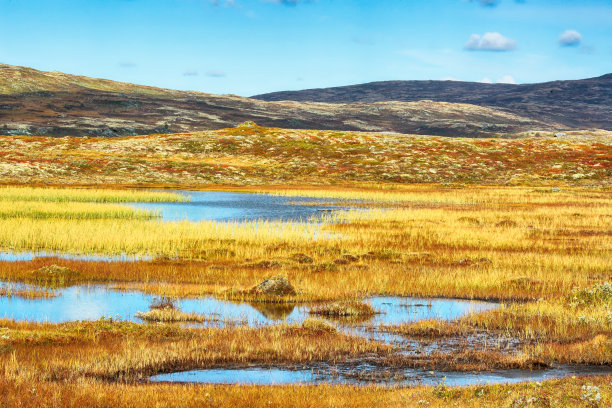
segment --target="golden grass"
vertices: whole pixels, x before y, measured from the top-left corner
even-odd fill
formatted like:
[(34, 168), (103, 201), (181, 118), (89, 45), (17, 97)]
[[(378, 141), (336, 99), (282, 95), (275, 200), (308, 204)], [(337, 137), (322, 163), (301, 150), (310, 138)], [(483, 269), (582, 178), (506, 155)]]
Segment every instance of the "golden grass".
[(473, 331), (473, 329), (467, 325), (461, 325), (454, 322), (443, 321), (441, 320), (428, 319), (406, 324), (396, 325), (384, 325), (379, 328), (385, 332), (403, 335), (409, 337), (416, 338), (435, 339), (445, 337), (464, 337), (469, 333)]
[(0, 188), (0, 201), (5, 202), (28, 201), (34, 201), (50, 203), (54, 202), (61, 203), (71, 202), (90, 203), (110, 203), (133, 202), (179, 202), (186, 201), (189, 199), (179, 194), (160, 191), (132, 190), (87, 189), (62, 187), (62, 188), (20, 187), (11, 187), (4, 186)]
[[(162, 296), (192, 296), (240, 294), (272, 275), (286, 275), (299, 293), (283, 302), (359, 299), (372, 295), (435, 296), (526, 301), (450, 323), (426, 322), (384, 329), (409, 336), (430, 339), (449, 337), (465, 338), (478, 330), (521, 340), (520, 356), (484, 350), (432, 354), (423, 359), (387, 360), (387, 364), (454, 369), (521, 367), (557, 362), (611, 364), (612, 320), (605, 303), (575, 304), (573, 296), (587, 297), (591, 287), (612, 280), (609, 261), (612, 257), (612, 196), (608, 190), (533, 191), (529, 189), (480, 187), (435, 191), (435, 186), (395, 188), (390, 193), (404, 196), (402, 203), (392, 196), (365, 204), (363, 209), (336, 212), (326, 215), (319, 226), (287, 222), (166, 223), (155, 220), (25, 218), (0, 220), (0, 246), (4, 249), (54, 251), (87, 254), (137, 254), (154, 256), (154, 261), (108, 263), (42, 259), (1, 263), (0, 279), (22, 281), (29, 271), (53, 263), (78, 271), (81, 281), (108, 282), (126, 289), (136, 289)], [(131, 381), (158, 372), (228, 364), (279, 364), (334, 361), (376, 352), (387, 359), (388, 346), (373, 345), (362, 339), (350, 339), (313, 322), (300, 326), (281, 326), (271, 329), (212, 329), (195, 332), (163, 328), (165, 341), (152, 331), (127, 324), (124, 329), (84, 330), (84, 337), (59, 326), (29, 326), (20, 328), (16, 340), (4, 345), (15, 353), (1, 355), (7, 379), (23, 381), (61, 380), (86, 381), (90, 378)]]
[[(28, 251), (41, 250), (82, 254), (134, 254), (165, 258), (201, 259), (204, 263), (191, 266), (180, 265), (183, 261), (157, 266), (152, 264), (126, 265), (123, 273), (108, 265), (107, 280), (199, 284), (197, 291), (210, 293), (231, 288), (244, 289), (273, 274), (286, 273), (304, 293), (326, 293), (321, 298), (340, 298), (346, 295), (384, 294), (506, 299), (532, 299), (565, 296), (574, 286), (583, 287), (610, 279), (609, 259), (612, 255), (612, 233), (609, 221), (612, 216), (610, 193), (574, 189), (565, 199), (557, 194), (527, 193), (524, 188), (471, 188), (451, 190), (467, 205), (445, 207), (399, 208), (342, 211), (328, 215), (321, 226), (287, 222), (231, 222), (169, 223), (141, 220), (118, 220), (12, 219), (0, 220), (0, 247), (6, 250)], [(546, 198), (539, 201), (520, 199), (522, 193)], [(0, 274), (6, 277), (17, 276), (3, 269)], [(330, 279), (337, 284), (328, 285)]]
[(0, 353), (0, 362), (4, 368), (4, 378), (27, 381), (76, 381), (86, 378), (93, 378), (117, 381), (135, 381), (160, 373), (203, 368), (225, 366), (309, 364), (317, 362), (339, 362), (362, 356), (376, 356), (383, 358), (391, 354), (390, 346), (324, 329), (319, 325), (280, 325), (272, 327), (252, 328), (242, 327), (189, 329), (171, 325), (146, 325), (102, 320), (94, 322), (79, 322), (59, 324), (40, 324), (0, 321), (4, 328), (0, 337), (0, 348), (10, 352)]
[[(402, 206), (410, 205), (417, 206), (449, 206), (454, 205), (487, 206), (506, 205), (510, 203), (517, 205), (538, 204), (570, 205), (574, 204), (594, 206), (601, 204), (609, 204), (610, 190), (605, 188), (598, 188), (588, 189), (569, 187), (558, 188), (552, 187), (536, 187), (516, 186), (512, 187), (488, 186), (476, 186), (425, 184), (406, 185), (402, 184), (374, 184), (360, 187), (348, 187), (342, 186), (324, 189), (313, 187), (307, 187), (296, 189), (283, 187), (269, 188), (259, 188), (256, 192), (289, 197), (303, 197), (319, 199), (330, 199), (334, 201), (362, 201), (372, 203), (396, 204)], [(587, 192), (589, 196), (589, 203), (579, 203), (579, 197)]]
[(201, 259), (216, 251), (220, 254), (233, 253), (238, 257), (247, 258), (260, 257), (266, 253), (265, 245), (301, 245), (315, 241), (320, 233), (318, 227), (307, 223), (266, 221), (228, 222), (203, 221), (195, 223), (186, 221), (178, 222), (103, 219), (97, 220), (71, 220), (59, 219), (39, 220), (27, 218), (16, 219), (0, 219), (0, 248), (18, 251), (48, 251), (64, 253), (114, 255), (147, 255), (155, 257), (172, 257)]
[(70, 220), (87, 219), (140, 219), (144, 220), (158, 218), (158, 212), (132, 208), (126, 206), (107, 204), (75, 202), (60, 202), (4, 201), (0, 200), (0, 219), (6, 220), (11, 219), (66, 219)]
[(14, 289), (10, 287), (0, 288), (0, 297), (29, 299), (33, 300), (38, 299), (50, 299), (58, 296), (55, 292), (46, 290), (34, 289), (22, 289), (18, 288)]
[(203, 323), (219, 320), (213, 316), (209, 316), (195, 313), (187, 313), (180, 310), (167, 307), (162, 308), (157, 308), (144, 312), (136, 312), (135, 317), (148, 322), (156, 322), (169, 323), (182, 322)]
[[(611, 375), (592, 378), (576, 378), (510, 385), (458, 387), (420, 387), (400, 388), (371, 386), (365, 387), (321, 385), (317, 386), (277, 386), (267, 387), (255, 386), (152, 384), (115, 384), (86, 380), (73, 384), (63, 384), (55, 382), (24, 382), (8, 380), (0, 377), (0, 398), (6, 408), (21, 407), (113, 407), (117, 408), (180, 407), (190, 408), (219, 407), (284, 408), (288, 406), (299, 408), (325, 407), (334, 408), (359, 408), (364, 407), (381, 408), (413, 406), (418, 407), (445, 408), (450, 406), (475, 408), (496, 407), (605, 407), (612, 403)], [(589, 399), (595, 399), (599, 392), (599, 400), (593, 404)]]
[(354, 317), (371, 316), (379, 313), (377, 310), (367, 303), (352, 301), (346, 302), (338, 302), (316, 306), (309, 310), (310, 314), (334, 317)]

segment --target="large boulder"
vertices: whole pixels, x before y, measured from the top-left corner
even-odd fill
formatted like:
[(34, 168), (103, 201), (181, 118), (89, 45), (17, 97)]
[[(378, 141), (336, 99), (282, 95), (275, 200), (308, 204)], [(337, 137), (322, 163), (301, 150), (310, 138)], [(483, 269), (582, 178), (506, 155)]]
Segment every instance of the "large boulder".
[(249, 290), (249, 294), (259, 295), (282, 296), (293, 296), (297, 294), (296, 290), (286, 277), (282, 275), (277, 275), (264, 280), (260, 283)]

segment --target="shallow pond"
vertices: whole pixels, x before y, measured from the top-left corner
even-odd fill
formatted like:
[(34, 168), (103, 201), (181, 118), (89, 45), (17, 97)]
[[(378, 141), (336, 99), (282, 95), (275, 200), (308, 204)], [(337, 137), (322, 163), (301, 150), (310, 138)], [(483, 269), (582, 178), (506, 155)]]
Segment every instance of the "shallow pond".
[[(74, 320), (94, 320), (104, 317), (120, 318), (126, 320), (140, 321), (135, 316), (136, 312), (149, 310), (150, 304), (158, 298), (136, 291), (115, 291), (104, 285), (81, 285), (53, 290), (57, 297), (44, 299), (26, 299), (15, 297), (0, 297), (0, 317), (40, 322), (62, 322)], [(367, 321), (374, 324), (391, 324), (435, 318), (450, 320), (472, 313), (486, 311), (498, 306), (494, 303), (449, 299), (426, 299), (395, 297), (374, 297), (367, 300), (372, 306), (381, 312)], [(309, 316), (309, 305), (295, 304), (240, 303), (225, 301), (212, 297), (206, 297), (198, 299), (179, 299), (175, 303), (184, 312), (204, 314), (216, 317), (221, 321), (240, 321), (252, 326), (282, 322), (300, 323)], [(0, 288), (27, 289), (32, 287), (20, 284), (0, 283)]]
[(253, 368), (205, 369), (157, 375), (149, 379), (154, 382), (197, 383), (220, 384), (250, 384), (265, 385), (329, 383), (334, 384), (367, 385), (377, 384), (399, 386), (430, 385), (444, 384), (450, 386), (462, 386), (483, 384), (516, 383), (526, 381), (539, 381), (570, 376), (603, 375), (612, 373), (610, 369), (596, 367), (578, 366), (560, 366), (552, 369), (542, 370), (509, 370), (473, 373), (457, 372), (434, 372), (421, 369), (394, 369), (389, 371), (371, 366), (364, 366), (345, 369), (341, 367), (318, 366), (308, 369)]
[[(417, 369), (406, 369), (380, 368), (367, 363), (361, 363), (350, 367), (333, 366), (322, 364), (312, 367), (294, 369), (276, 368), (206, 369), (158, 375), (151, 378), (152, 381), (175, 382), (199, 382), (221, 384), (297, 384), (306, 383), (391, 384), (396, 385), (433, 384), (464, 385), (484, 383), (498, 383), (541, 380), (566, 376), (606, 373), (603, 369), (576, 367), (560, 367), (542, 371), (510, 370), (481, 373), (462, 373), (456, 372), (438, 373)], [(103, 285), (82, 285), (52, 291), (58, 296), (48, 299), (24, 299), (16, 297), (0, 297), (0, 318), (45, 322), (61, 322), (79, 320), (95, 320), (104, 317), (133, 321), (141, 321), (134, 315), (140, 311), (148, 311), (150, 305), (157, 297), (134, 291), (114, 291)], [(200, 313), (219, 319), (206, 324), (223, 326), (227, 322), (236, 322), (253, 326), (276, 324), (280, 322), (299, 323), (309, 316), (309, 305), (276, 305), (257, 303), (250, 304), (225, 301), (211, 297), (199, 299), (182, 299), (175, 302), (184, 312)], [(395, 324), (433, 318), (451, 320), (468, 314), (490, 310), (498, 306), (494, 303), (449, 299), (427, 299), (396, 297), (374, 297), (365, 300), (381, 312), (363, 323), (382, 324)], [(340, 330), (389, 342), (401, 342), (402, 337), (370, 332), (363, 326), (340, 320), (334, 320)], [(0, 288), (23, 289), (33, 288), (27, 285), (0, 283)]]
[[(191, 198), (189, 202), (123, 203), (137, 209), (156, 211), (163, 221), (171, 222), (188, 220), (194, 222), (208, 220), (224, 222), (231, 221), (275, 220), (308, 222), (325, 213), (336, 209), (347, 208), (327, 205), (332, 200), (292, 197), (285, 197), (263, 194), (176, 190), (172, 192)], [(0, 251), (0, 261), (27, 261), (35, 258), (52, 257), (74, 260), (115, 262), (120, 261), (134, 261), (151, 260), (149, 256), (132, 256), (76, 255), (42, 251), (36, 252), (30, 252)], [(313, 205), (303, 205), (304, 201)], [(315, 235), (320, 234), (314, 230)]]
[(29, 261), (38, 258), (55, 258), (71, 260), (75, 260), (97, 262), (124, 262), (147, 261), (154, 259), (149, 256), (137, 256), (121, 255), (117, 256), (97, 255), (81, 255), (65, 254), (53, 252), (40, 251), (38, 252), (22, 252), (0, 251), (0, 261), (7, 261), (11, 262), (22, 261)]
[[(157, 211), (164, 221), (178, 221), (187, 220), (191, 221), (212, 220), (222, 221), (267, 220), (306, 221), (323, 213), (340, 207), (324, 205), (334, 200), (293, 197), (287, 197), (264, 194), (200, 191), (189, 191), (177, 190), (172, 192), (190, 197), (190, 201), (171, 203), (129, 203), (133, 208)], [(306, 205), (300, 203), (305, 201), (312, 204)]]

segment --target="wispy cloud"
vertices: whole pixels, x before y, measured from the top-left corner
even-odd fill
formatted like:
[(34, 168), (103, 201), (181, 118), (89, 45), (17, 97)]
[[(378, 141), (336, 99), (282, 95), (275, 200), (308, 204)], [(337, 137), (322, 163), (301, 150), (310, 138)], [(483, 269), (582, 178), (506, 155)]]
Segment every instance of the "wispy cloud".
[(301, 3), (308, 3), (314, 1), (312, 0), (266, 0), (266, 2), (279, 4), (287, 6), (295, 6)]
[(226, 74), (225, 72), (212, 70), (213, 71), (208, 71), (206, 72), (206, 76), (216, 78), (221, 78), (226, 76)]
[[(495, 7), (501, 3), (501, 0), (469, 0), (472, 2), (476, 2), (480, 5), (484, 7)], [(514, 0), (515, 4), (516, 3), (522, 4), (525, 3), (525, 0)]]
[(501, 0), (478, 0), (478, 1), (481, 6), (488, 7), (494, 7), (498, 5), (500, 1)]
[(574, 30), (565, 30), (559, 37), (559, 42), (561, 46), (576, 46), (580, 44), (582, 40), (582, 36), (578, 31)]
[(235, 6), (235, 0), (210, 0), (212, 5), (216, 7), (222, 6), (231, 7)]
[(199, 75), (198, 71), (192, 70), (188, 70), (183, 73), (183, 76), (194, 77), (192, 76), (197, 76)]
[(516, 49), (516, 43), (515, 41), (496, 32), (488, 32), (483, 35), (476, 34), (472, 34), (464, 47), (466, 50), (475, 51), (510, 51)]
[(137, 66), (137, 64), (131, 61), (122, 61), (118, 63), (119, 67), (124, 68), (133, 68)]

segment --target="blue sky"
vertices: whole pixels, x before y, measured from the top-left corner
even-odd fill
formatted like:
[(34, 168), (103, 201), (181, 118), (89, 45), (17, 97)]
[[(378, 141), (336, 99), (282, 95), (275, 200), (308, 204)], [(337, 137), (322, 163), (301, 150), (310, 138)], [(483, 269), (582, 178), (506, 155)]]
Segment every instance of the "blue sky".
[(245, 96), (272, 91), (343, 85), (383, 80), (409, 79), (453, 79), (473, 81), (529, 83), (560, 79), (577, 79), (597, 76), (612, 72), (612, 0), (381, 0), (375, 1), (337, 0), (0, 0), (0, 62), (162, 87), (218, 93), (231, 93)]

